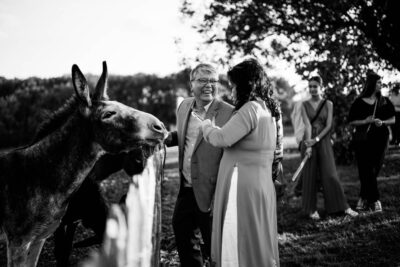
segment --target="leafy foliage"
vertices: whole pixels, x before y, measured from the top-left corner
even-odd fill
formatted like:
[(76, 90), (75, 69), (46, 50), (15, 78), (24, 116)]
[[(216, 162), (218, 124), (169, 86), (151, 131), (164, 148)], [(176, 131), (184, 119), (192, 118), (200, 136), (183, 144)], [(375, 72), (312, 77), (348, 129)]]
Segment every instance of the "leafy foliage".
[[(228, 49), (229, 59), (240, 53), (246, 55), (252, 54), (267, 58), (276, 57), (286, 60), (295, 65), (297, 72), (304, 78), (308, 78), (313, 71), (317, 70), (323, 79), (328, 90), (327, 96), (334, 102), (336, 119), (335, 133), (340, 145), (345, 146), (338, 150), (348, 151), (348, 133), (352, 130), (345, 124), (349, 105), (347, 93), (353, 90), (359, 91), (362, 87), (364, 74), (369, 67), (400, 70), (400, 40), (397, 36), (400, 29), (400, 22), (396, 13), (400, 6), (399, 2), (395, 0), (341, 0), (337, 1), (315, 0), (267, 0), (254, 1), (234, 0), (213, 0), (199, 23), (194, 22), (194, 26), (203, 34), (208, 44), (219, 42), (225, 43)], [(196, 14), (192, 0), (184, 0), (181, 10), (187, 17), (194, 19)], [(339, 155), (338, 159), (348, 158)]]
[(71, 93), (71, 89), (67, 90), (64, 83), (58, 83), (58, 86), (46, 89), (45, 86), (48, 86), (48, 80), (43, 84), (40, 79), (32, 78), (22, 81), (13, 80), (15, 81), (7, 84), (14, 84), (8, 88), (8, 94), (0, 98), (0, 114), (2, 114), (0, 118), (0, 146), (6, 147), (24, 144), (28, 142), (32, 137), (39, 122), (49, 115), (51, 110), (54, 110), (62, 104), (68, 97)]
[[(396, 11), (399, 6), (398, 1), (392, 0), (357, 0), (353, 1), (345, 0), (336, 1), (314, 0), (285, 1), (275, 0), (270, 1), (214, 0), (209, 7), (209, 11), (205, 13), (202, 22), (197, 26), (200, 32), (205, 33), (208, 42), (221, 41), (227, 44), (231, 55), (240, 51), (246, 54), (250, 54), (257, 50), (267, 53), (262, 44), (266, 37), (273, 35), (285, 35), (289, 40), (288, 46), (282, 45), (276, 40), (273, 44), (275, 52), (286, 59), (294, 61), (299, 68), (311, 64), (316, 64), (327, 61), (340, 66), (343, 71), (347, 66), (366, 65), (371, 62), (379, 63), (382, 59), (396, 68), (400, 70), (400, 58), (399, 54), (400, 44), (397, 34), (400, 28), (400, 22), (396, 16)], [(190, 0), (185, 0), (182, 7), (182, 12), (190, 17), (195, 14)], [(296, 45), (303, 42), (308, 43), (311, 52), (298, 55), (299, 49)], [(304, 61), (305, 57), (310, 57), (310, 61)], [(221, 22), (222, 20), (227, 21), (224, 26)]]

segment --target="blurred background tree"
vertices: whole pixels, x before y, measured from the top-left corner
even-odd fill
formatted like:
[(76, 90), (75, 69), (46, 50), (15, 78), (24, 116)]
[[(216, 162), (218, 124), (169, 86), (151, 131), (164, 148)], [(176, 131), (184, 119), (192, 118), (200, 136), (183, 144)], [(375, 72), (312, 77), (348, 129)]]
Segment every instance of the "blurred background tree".
[(325, 82), (326, 96), (334, 102), (335, 128), (336, 141), (334, 147), (338, 161), (342, 163), (349, 162), (352, 157), (349, 147), (351, 129), (347, 125), (346, 119), (350, 105), (361, 88), (368, 68), (372, 68), (391, 71), (400, 69), (400, 39), (397, 35), (400, 31), (400, 21), (395, 13), (399, 10), (400, 2), (395, 0), (340, 0), (336, 1), (316, 0), (263, 0), (255, 1), (233, 0), (211, 0), (199, 19), (199, 11), (192, 0), (184, 0), (181, 10), (186, 17), (192, 21), (194, 27), (203, 35), (206, 44), (223, 43), (227, 46), (228, 57), (219, 59), (226, 62), (238, 55), (253, 55), (266, 59), (279, 58), (294, 65), (297, 73), (306, 79), (317, 70)]

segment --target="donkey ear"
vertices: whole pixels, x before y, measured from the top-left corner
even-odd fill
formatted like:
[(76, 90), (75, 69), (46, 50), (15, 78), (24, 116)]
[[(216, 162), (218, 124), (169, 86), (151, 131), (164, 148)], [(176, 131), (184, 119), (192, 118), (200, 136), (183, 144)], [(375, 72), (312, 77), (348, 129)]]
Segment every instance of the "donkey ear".
[(86, 107), (91, 107), (92, 103), (90, 97), (90, 92), (88, 84), (84, 76), (77, 65), (75, 63), (72, 67), (72, 78), (75, 91), (79, 99), (84, 103)]
[(107, 88), (108, 74), (106, 61), (103, 61), (103, 71), (101, 76), (96, 86), (95, 91), (93, 97), (94, 100), (107, 100), (108, 98), (107, 92)]

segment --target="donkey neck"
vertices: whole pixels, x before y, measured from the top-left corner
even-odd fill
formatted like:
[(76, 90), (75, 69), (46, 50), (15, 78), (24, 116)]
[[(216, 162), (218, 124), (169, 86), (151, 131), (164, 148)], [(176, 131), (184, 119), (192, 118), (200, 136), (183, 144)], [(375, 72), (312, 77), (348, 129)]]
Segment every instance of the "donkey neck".
[(32, 158), (38, 168), (46, 168), (46, 175), (41, 177), (41, 184), (52, 190), (63, 192), (69, 194), (76, 190), (83, 181), (99, 158), (104, 152), (100, 145), (94, 142), (94, 134), (90, 122), (76, 111), (67, 121), (64, 125), (35, 144), (28, 149), (28, 153)]

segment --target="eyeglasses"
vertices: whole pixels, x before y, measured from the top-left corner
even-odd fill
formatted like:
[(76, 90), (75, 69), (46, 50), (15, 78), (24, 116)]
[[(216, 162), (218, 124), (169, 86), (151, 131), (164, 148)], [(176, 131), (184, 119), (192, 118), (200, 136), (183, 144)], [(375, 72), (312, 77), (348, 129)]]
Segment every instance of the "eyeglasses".
[(192, 81), (195, 81), (204, 86), (205, 85), (209, 83), (212, 85), (216, 85), (220, 82), (218, 80), (208, 79), (204, 79), (200, 78), (202, 79), (196, 79)]
[(309, 85), (309, 88), (318, 88), (318, 86), (316, 85)]

